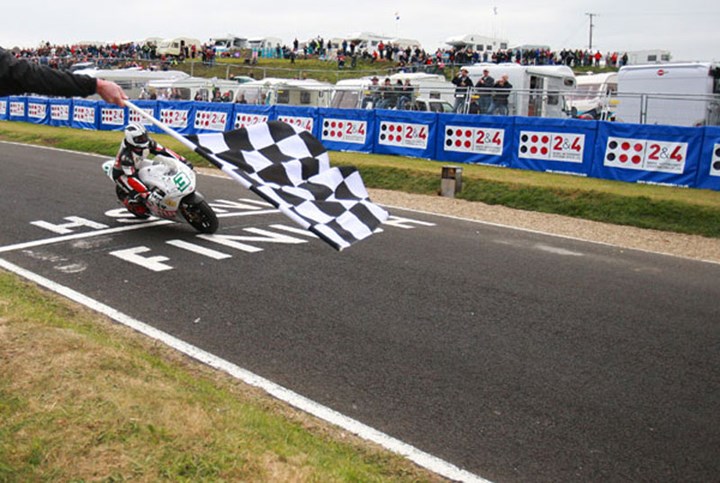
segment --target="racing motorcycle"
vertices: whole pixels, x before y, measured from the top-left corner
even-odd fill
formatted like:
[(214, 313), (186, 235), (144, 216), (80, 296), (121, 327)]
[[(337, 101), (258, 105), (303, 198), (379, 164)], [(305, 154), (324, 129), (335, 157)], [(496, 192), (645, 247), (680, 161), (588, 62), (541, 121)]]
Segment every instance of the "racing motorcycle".
[[(151, 159), (144, 159), (138, 171), (138, 176), (151, 192), (144, 203), (150, 214), (160, 218), (188, 223), (199, 232), (211, 234), (217, 231), (219, 225), (217, 216), (201, 194), (196, 191), (196, 174), (192, 169), (174, 158), (159, 155)], [(111, 159), (103, 163), (102, 169), (112, 181), (112, 173), (115, 160)], [(119, 200), (125, 196), (120, 187), (116, 185), (116, 190)], [(142, 214), (130, 211), (133, 215), (139, 218), (147, 218), (149, 214)]]

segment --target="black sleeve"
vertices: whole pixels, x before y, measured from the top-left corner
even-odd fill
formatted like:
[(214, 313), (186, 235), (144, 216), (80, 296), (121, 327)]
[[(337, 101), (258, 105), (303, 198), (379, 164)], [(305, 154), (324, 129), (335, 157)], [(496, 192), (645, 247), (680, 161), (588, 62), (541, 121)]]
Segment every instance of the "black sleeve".
[(24, 60), (17, 59), (11, 54), (0, 47), (0, 96), (29, 93), (67, 97), (78, 96), (85, 97), (96, 93), (97, 80), (89, 76), (77, 75), (43, 66)]

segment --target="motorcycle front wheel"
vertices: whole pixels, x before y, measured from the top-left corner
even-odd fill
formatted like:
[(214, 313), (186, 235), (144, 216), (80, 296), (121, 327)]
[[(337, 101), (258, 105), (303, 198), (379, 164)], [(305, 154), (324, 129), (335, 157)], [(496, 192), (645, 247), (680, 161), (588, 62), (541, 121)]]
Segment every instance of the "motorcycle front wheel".
[(183, 200), (180, 206), (181, 213), (188, 223), (200, 233), (211, 234), (216, 232), (219, 226), (217, 216), (213, 210), (205, 200), (193, 194)]

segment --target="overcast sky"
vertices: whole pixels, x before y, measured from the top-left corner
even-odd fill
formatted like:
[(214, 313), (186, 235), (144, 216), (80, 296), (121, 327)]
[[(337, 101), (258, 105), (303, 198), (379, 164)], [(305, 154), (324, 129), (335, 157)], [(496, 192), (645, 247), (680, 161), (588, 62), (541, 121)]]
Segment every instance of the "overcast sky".
[(426, 0), (302, 1), (275, 0), (271, 2), (199, 0), (123, 0), (114, 3), (84, 0), (5, 0), (3, 7), (3, 26), (0, 30), (0, 45), (6, 48), (17, 46), (34, 47), (45, 39), (57, 45), (86, 40), (114, 41), (141, 40), (150, 37), (189, 36), (203, 41), (230, 33), (247, 38), (268, 36), (279, 37), (289, 45), (295, 37), (302, 41), (315, 37), (343, 38), (360, 31), (419, 40), (428, 52), (444, 46), (449, 37), (468, 34), (477, 34), (509, 40), (510, 45), (533, 44), (549, 45), (552, 49), (587, 48), (590, 40), (590, 17), (586, 14), (593, 13), (592, 47), (601, 51), (670, 50), (674, 60), (720, 60), (720, 3), (716, 0), (608, 0), (604, 1), (572, 0), (447, 0), (430, 2)]

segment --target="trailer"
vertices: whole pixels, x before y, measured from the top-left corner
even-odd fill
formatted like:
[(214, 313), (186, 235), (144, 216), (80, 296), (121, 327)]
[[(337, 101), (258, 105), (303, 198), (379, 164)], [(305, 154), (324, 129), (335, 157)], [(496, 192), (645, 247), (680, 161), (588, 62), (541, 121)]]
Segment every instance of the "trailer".
[(235, 102), (251, 104), (303, 106), (312, 107), (329, 107), (332, 96), (333, 88), (332, 84), (310, 79), (303, 80), (279, 78), (265, 78), (265, 79), (239, 84), (236, 95)]
[(612, 120), (614, 117), (614, 107), (615, 101), (611, 100), (617, 95), (618, 77), (617, 72), (610, 72), (606, 73), (592, 73), (576, 76), (576, 89), (571, 93), (565, 94), (573, 116), (584, 119), (593, 119)]
[[(408, 81), (412, 89), (410, 102), (418, 98), (424, 98), (452, 103), (453, 99), (454, 86), (441, 75), (421, 73), (398, 73), (382, 78), (382, 80), (388, 78), (393, 86), (397, 86), (399, 81), (403, 84)], [(332, 100), (331, 107), (357, 109), (377, 107), (371, 99), (374, 93), (371, 87), (373, 75), (360, 78), (340, 80), (336, 84)], [(389, 106), (393, 109), (398, 106)]]
[(629, 123), (687, 126), (720, 125), (720, 62), (688, 62), (684, 63), (652, 64), (623, 66), (618, 73), (618, 83), (616, 120)]

